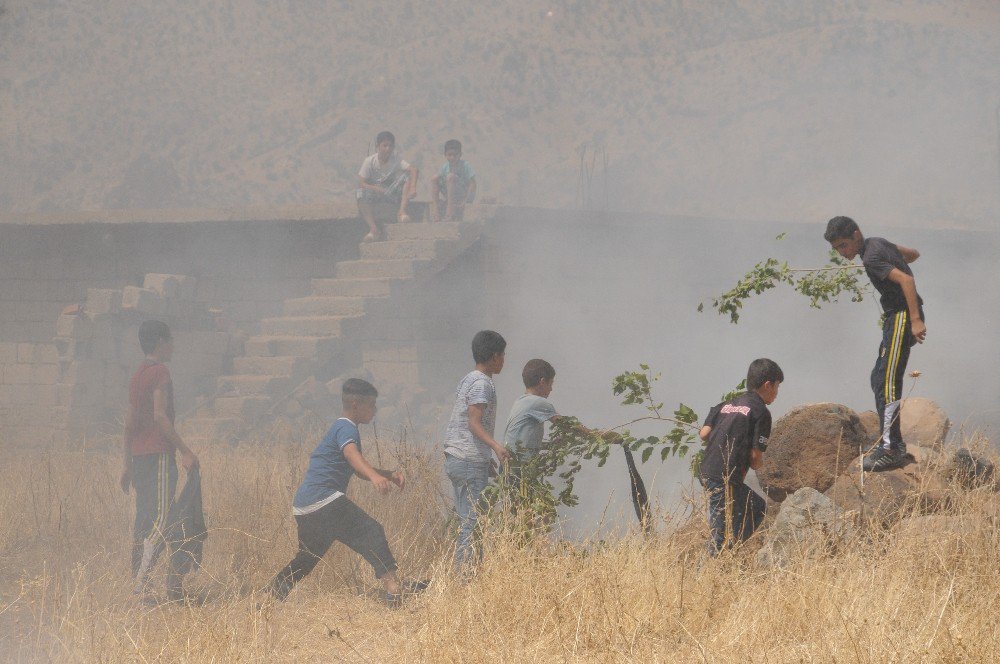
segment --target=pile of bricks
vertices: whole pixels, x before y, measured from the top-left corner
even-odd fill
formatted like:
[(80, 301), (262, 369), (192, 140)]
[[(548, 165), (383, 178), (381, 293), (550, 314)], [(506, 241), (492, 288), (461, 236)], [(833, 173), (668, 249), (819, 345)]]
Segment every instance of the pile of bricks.
[(0, 344), (3, 407), (0, 437), (13, 444), (37, 445), (102, 434), (118, 436), (127, 406), (129, 377), (144, 357), (138, 343), (138, 328), (143, 320), (154, 318), (167, 322), (171, 327), (177, 348), (171, 366), (179, 413), (194, 406), (196, 395), (212, 392), (216, 377), (226, 371), (232, 356), (243, 351), (238, 338), (217, 329), (211, 312), (195, 299), (196, 280), (184, 275), (148, 274), (142, 287), (128, 286), (123, 289), (88, 289), (85, 303), (68, 307), (57, 319), (53, 344)]

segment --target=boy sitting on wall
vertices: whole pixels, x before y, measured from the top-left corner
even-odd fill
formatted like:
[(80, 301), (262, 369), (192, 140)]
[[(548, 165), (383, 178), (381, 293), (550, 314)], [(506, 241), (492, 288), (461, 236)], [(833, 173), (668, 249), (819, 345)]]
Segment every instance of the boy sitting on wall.
[(409, 222), (410, 219), (406, 212), (407, 203), (415, 197), (419, 169), (401, 158), (395, 150), (395, 137), (390, 131), (381, 131), (376, 138), (377, 151), (365, 159), (358, 174), (359, 186), (357, 193), (359, 212), (369, 228), (368, 234), (362, 240), (366, 242), (384, 239), (379, 222), (384, 223), (395, 215), (399, 222)]
[(440, 209), (443, 202), (445, 206), (444, 221), (462, 221), (464, 213), (465, 205), (474, 202), (477, 189), (475, 173), (469, 163), (462, 158), (462, 146), (459, 140), (451, 139), (444, 144), (444, 153), (447, 160), (438, 173), (431, 178), (431, 213), (433, 221), (442, 221)]

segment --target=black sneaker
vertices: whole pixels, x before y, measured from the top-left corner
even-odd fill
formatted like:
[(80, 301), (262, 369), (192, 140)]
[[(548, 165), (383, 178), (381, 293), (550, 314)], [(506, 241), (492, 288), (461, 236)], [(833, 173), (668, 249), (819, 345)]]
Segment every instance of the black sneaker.
[(411, 596), (419, 593), (425, 590), (430, 584), (430, 580), (423, 580), (421, 581), (404, 581), (401, 585), (401, 589), (399, 593), (391, 593), (385, 592), (383, 600), (384, 604), (391, 608), (400, 608), (405, 597)]
[(864, 458), (862, 466), (863, 470), (867, 472), (880, 472), (894, 469), (901, 466), (906, 453), (895, 450), (887, 450), (880, 445), (876, 450)]

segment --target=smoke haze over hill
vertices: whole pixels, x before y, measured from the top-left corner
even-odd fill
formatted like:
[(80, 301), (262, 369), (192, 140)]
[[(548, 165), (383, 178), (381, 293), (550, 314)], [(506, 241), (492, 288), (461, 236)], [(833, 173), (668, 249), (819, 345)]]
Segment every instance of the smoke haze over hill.
[(1000, 206), (997, 133), (1000, 120), (1000, 5), (994, 2), (634, 2), (617, 4), (562, 0), (489, 4), (436, 2), (199, 2), (6, 0), (0, 30), (0, 210), (16, 212), (134, 207), (149, 208), (312, 203), (350, 199), (358, 166), (378, 129), (394, 129), (404, 154), (428, 172), (439, 165), (442, 141), (460, 137), (482, 180), (483, 194), (507, 203), (552, 207), (585, 205), (725, 217), (816, 221), (836, 210), (888, 224), (994, 229)]

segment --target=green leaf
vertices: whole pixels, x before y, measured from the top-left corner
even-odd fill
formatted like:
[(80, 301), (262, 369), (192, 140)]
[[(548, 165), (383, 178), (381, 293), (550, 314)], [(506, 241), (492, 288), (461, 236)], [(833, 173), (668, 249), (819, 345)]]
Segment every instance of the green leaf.
[(642, 451), (641, 463), (646, 463), (651, 455), (653, 451), (653, 447), (648, 447)]

